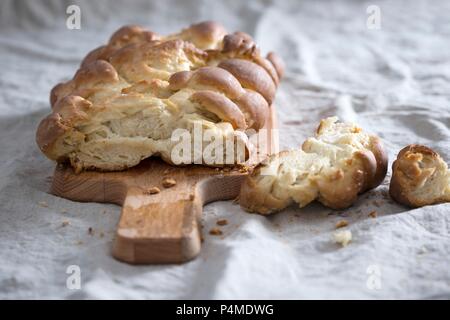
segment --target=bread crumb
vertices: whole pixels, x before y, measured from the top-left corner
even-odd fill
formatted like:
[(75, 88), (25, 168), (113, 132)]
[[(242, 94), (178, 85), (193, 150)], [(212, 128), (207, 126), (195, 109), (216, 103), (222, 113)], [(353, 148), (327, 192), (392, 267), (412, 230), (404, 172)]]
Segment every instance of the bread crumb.
[(238, 169), (239, 167), (238, 171), (241, 173), (248, 173), (250, 170), (248, 166), (244, 165), (238, 165)]
[(38, 205), (42, 207), (48, 207), (48, 206), (47, 202), (44, 201), (40, 201), (39, 203), (38, 201)]
[(190, 194), (189, 196), (189, 200), (192, 200), (190, 201), (194, 200), (195, 196), (194, 194)]
[(378, 201), (374, 200), (373, 202), (374, 206), (379, 207), (380, 207), (380, 205)]
[(88, 230), (88, 234), (90, 235), (94, 235), (94, 229), (91, 227), (89, 227)]
[(342, 245), (343, 247), (347, 246), (352, 239), (352, 235), (351, 231), (347, 230), (343, 230), (341, 231), (337, 231), (333, 233), (333, 238), (335, 243)]
[(70, 224), (70, 222), (66, 220), (62, 222), (61, 226), (64, 227), (65, 227)]
[(78, 245), (82, 245), (83, 243), (84, 242), (80, 240), (75, 243)]
[(104, 233), (102, 232), (101, 231), (99, 235), (101, 239), (102, 238), (104, 237)]
[(424, 246), (422, 246), (419, 251), (419, 254), (424, 254), (428, 252), (427, 248)]
[(154, 186), (155, 187), (152, 187), (148, 189), (143, 192), (145, 194), (149, 194), (151, 195), (160, 193), (160, 189), (158, 187)]
[(228, 224), (228, 220), (226, 219), (220, 219), (216, 221), (216, 224), (220, 226), (224, 226)]
[(63, 209), (59, 211), (62, 213), (66, 213), (69, 211), (67, 209)]
[(209, 232), (210, 235), (219, 236), (223, 234), (223, 232), (218, 228), (212, 228)]
[(373, 218), (377, 218), (377, 211), (372, 211), (369, 213), (369, 217)]
[(348, 221), (346, 220), (341, 220), (337, 222), (335, 226), (336, 228), (336, 229), (348, 226)]
[(164, 178), (162, 181), (162, 183), (163, 187), (168, 188), (170, 188), (176, 185), (176, 181), (174, 179), (170, 178)]

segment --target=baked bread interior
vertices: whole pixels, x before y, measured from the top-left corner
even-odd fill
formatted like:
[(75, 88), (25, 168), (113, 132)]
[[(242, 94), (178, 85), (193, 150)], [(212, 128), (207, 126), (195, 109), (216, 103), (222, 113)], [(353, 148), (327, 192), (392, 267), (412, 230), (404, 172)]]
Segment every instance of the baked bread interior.
[(412, 207), (418, 207), (445, 202), (450, 202), (450, 171), (446, 163), (439, 154), (426, 146), (413, 144), (407, 146), (400, 151), (392, 166), (392, 174), (389, 191), (392, 198), (399, 203)]
[[(36, 136), (38, 146), (47, 157), (58, 162), (69, 161), (77, 172), (85, 169), (108, 170), (120, 170), (137, 165), (140, 161), (153, 155), (160, 155), (164, 160), (172, 164), (171, 152), (178, 141), (171, 139), (173, 132), (180, 128), (192, 134), (195, 127), (212, 131), (214, 137), (231, 140), (236, 144), (246, 144), (248, 140), (243, 132), (250, 128), (258, 130), (263, 127), (284, 69), (281, 61), (273, 52), (263, 57), (250, 36), (241, 32), (228, 34), (222, 26), (213, 22), (203, 22), (189, 27), (176, 34), (162, 36), (137, 26), (125, 26), (114, 33), (107, 44), (94, 50), (87, 55), (72, 80), (59, 84), (52, 89), (50, 100), (53, 110), (39, 125)], [(183, 164), (194, 163), (214, 164), (205, 162), (196, 144)], [(201, 137), (200, 145), (204, 148), (209, 141)], [(239, 148), (228, 145), (230, 151), (223, 147), (225, 153)], [(232, 159), (239, 160), (237, 155)]]
[(357, 198), (358, 194), (377, 186), (383, 181), (387, 170), (387, 155), (379, 138), (364, 132), (356, 124), (338, 122), (337, 117), (331, 117), (321, 121), (315, 136), (307, 139), (303, 144), (301, 149), (283, 151), (270, 157), (259, 165), (255, 169), (244, 181), (241, 187), (240, 204), (245, 210), (262, 214), (268, 214), (279, 211), (295, 202), (302, 208), (313, 201), (317, 200), (326, 206), (335, 209), (342, 209), (350, 206)]

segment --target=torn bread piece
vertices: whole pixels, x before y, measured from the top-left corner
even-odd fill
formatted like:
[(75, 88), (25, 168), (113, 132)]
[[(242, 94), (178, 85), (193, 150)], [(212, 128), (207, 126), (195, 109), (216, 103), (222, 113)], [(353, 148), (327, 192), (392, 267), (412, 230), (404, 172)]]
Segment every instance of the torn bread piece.
[[(52, 89), (50, 99), (53, 112), (41, 121), (36, 134), (37, 145), (47, 157), (58, 162), (70, 162), (76, 171), (91, 169), (106, 171), (122, 170), (136, 165), (145, 158), (155, 155), (172, 164), (184, 164), (197, 163), (222, 166), (221, 156), (226, 155), (227, 163), (231, 165), (245, 161), (248, 154), (248, 140), (244, 132), (248, 129), (260, 130), (264, 125), (284, 68), (280, 59), (273, 52), (263, 57), (252, 38), (245, 33), (237, 32), (228, 34), (222, 26), (214, 22), (202, 22), (167, 36), (162, 36), (138, 26), (124, 26), (114, 33), (107, 44), (92, 51), (84, 58), (79, 69), (71, 80), (57, 85)], [(173, 159), (173, 152), (184, 134), (189, 135), (195, 146), (183, 152), (182, 162)], [(205, 158), (203, 152), (207, 146), (214, 145), (212, 140), (226, 144), (219, 154), (213, 153), (219, 160)], [(199, 129), (204, 133), (199, 142), (195, 144), (195, 134)], [(237, 152), (244, 146), (244, 157)]]
[(446, 163), (438, 153), (425, 146), (412, 144), (402, 149), (398, 155), (392, 166), (392, 174), (389, 191), (391, 197), (397, 202), (412, 207), (417, 207), (446, 202), (450, 202), (450, 171)]
[(379, 137), (363, 132), (361, 128), (354, 124), (338, 122), (337, 117), (331, 117), (321, 121), (315, 136), (307, 139), (303, 144), (301, 149), (283, 151), (270, 157), (259, 165), (255, 169), (244, 181), (241, 187), (240, 204), (245, 210), (262, 214), (270, 214), (281, 210), (295, 202), (302, 208), (313, 201), (317, 200), (326, 206), (335, 209), (342, 209), (350, 206), (356, 201), (358, 194), (378, 186), (384, 179), (387, 169), (387, 155)]

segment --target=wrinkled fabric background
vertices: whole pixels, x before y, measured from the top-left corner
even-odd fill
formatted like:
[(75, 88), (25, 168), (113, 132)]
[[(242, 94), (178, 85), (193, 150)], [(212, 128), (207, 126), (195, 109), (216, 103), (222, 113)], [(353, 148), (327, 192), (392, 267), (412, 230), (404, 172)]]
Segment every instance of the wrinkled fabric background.
[[(204, 241), (201, 255), (195, 260), (182, 265), (152, 266), (132, 266), (115, 261), (110, 255), (111, 245), (121, 208), (111, 204), (77, 203), (47, 194), (54, 165), (42, 155), (35, 144), (35, 130), (38, 123), (49, 111), (48, 94), (54, 84), (72, 77), (82, 58), (89, 50), (106, 42), (112, 32), (124, 24), (139, 23), (159, 33), (173, 32), (194, 22), (210, 19), (223, 23), (229, 31), (240, 30), (250, 33), (264, 52), (274, 50), (284, 58), (288, 69), (276, 98), (280, 124), (280, 141), (283, 148), (296, 147), (311, 134), (321, 118), (332, 115), (355, 122), (384, 138), (391, 162), (402, 147), (410, 143), (422, 143), (435, 149), (448, 161), (450, 157), (450, 27), (448, 16), (450, 1), (278, 1), (32, 1), (2, 0), (0, 6), (0, 298), (189, 298), (200, 299), (257, 298), (266, 299), (331, 298), (450, 298), (450, 203), (412, 210), (393, 203), (387, 195), (390, 172), (382, 186), (363, 195), (353, 207), (342, 211), (333, 211), (316, 204), (303, 209), (292, 208), (270, 217), (246, 214), (232, 201), (209, 204), (204, 210)], [(354, 238), (348, 247), (341, 248), (331, 241), (335, 223), (343, 218), (348, 220)], [(79, 4), (82, 14), (81, 30), (67, 30), (65, 23), (68, 4)], [(66, 270), (69, 265), (81, 266), (82, 290), (66, 289)], [(366, 28), (366, 7), (373, 4), (381, 8), (381, 30), (373, 30)], [(220, 217), (230, 220), (222, 237), (210, 236), (207, 232)], [(378, 218), (369, 218), (368, 213), (377, 210)], [(88, 227), (93, 227), (94, 235), (87, 234)], [(44, 200), (49, 207), (39, 205)]]

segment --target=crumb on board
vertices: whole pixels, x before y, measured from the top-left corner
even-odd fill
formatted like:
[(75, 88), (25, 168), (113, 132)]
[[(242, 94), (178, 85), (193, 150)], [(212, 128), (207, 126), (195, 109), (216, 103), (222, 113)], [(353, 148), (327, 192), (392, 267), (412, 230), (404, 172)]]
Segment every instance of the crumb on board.
[(42, 207), (48, 207), (48, 203), (44, 201), (40, 201), (39, 203), (38, 201), (38, 205)]
[(150, 188), (146, 190), (145, 189), (143, 193), (149, 195), (157, 194), (160, 193), (160, 189), (157, 187), (155, 186)]
[(352, 239), (352, 234), (350, 230), (341, 230), (333, 233), (333, 239), (335, 243), (339, 244), (344, 247), (347, 246)]
[(377, 218), (377, 211), (372, 211), (369, 213), (369, 217), (373, 218)]
[(251, 170), (247, 167), (245, 166), (243, 166), (239, 168), (239, 172), (242, 173), (247, 173)]
[(64, 220), (61, 225), (63, 227), (65, 227), (69, 225), (71, 223), (69, 221), (65, 220)]
[(220, 219), (216, 221), (216, 224), (220, 226), (224, 226), (228, 224), (228, 220), (226, 219)]
[(172, 168), (167, 168), (163, 171), (163, 175), (167, 175), (174, 171), (174, 169)]
[(336, 229), (348, 226), (348, 221), (346, 220), (341, 220), (337, 222), (335, 226)]
[(174, 179), (170, 178), (165, 178), (162, 180), (162, 184), (164, 188), (170, 188), (176, 185), (176, 181)]
[(223, 234), (223, 232), (218, 228), (212, 228), (209, 232), (210, 235), (219, 236)]

